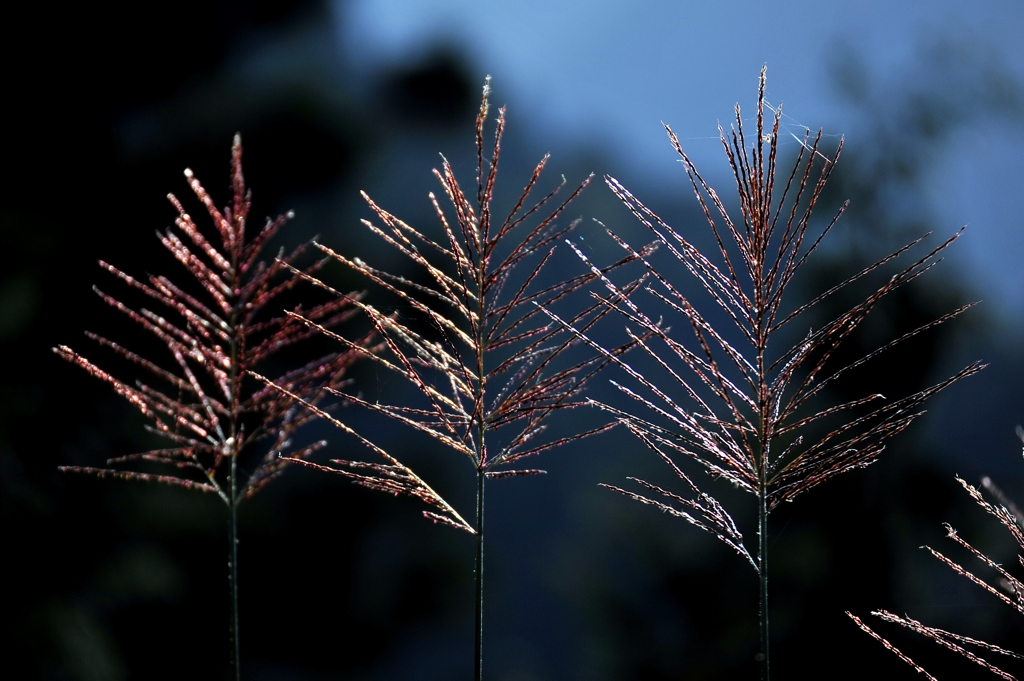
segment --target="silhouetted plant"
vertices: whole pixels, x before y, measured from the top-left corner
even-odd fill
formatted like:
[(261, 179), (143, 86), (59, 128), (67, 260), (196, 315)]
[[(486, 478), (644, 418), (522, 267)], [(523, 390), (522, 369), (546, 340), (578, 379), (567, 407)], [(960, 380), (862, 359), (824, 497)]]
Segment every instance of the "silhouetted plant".
[[(378, 269), (358, 258), (349, 259), (317, 243), (322, 252), (362, 274), (401, 299), (413, 315), (400, 319), (362, 301), (355, 304), (369, 316), (388, 349), (376, 355), (325, 329), (314, 320), (295, 313), (292, 317), (334, 338), (411, 383), (424, 398), (421, 406), (379, 404), (325, 386), (325, 391), (389, 417), (431, 437), (468, 460), (476, 471), (476, 521), (472, 524), (399, 459), (297, 395), (293, 395), (386, 460), (386, 464), (333, 459), (333, 467), (296, 460), (308, 466), (340, 474), (367, 488), (419, 498), (430, 507), (424, 516), (476, 535), (476, 610), (474, 678), (482, 676), (484, 517), (486, 479), (536, 474), (544, 471), (513, 467), (523, 459), (607, 429), (614, 423), (559, 438), (543, 438), (547, 418), (557, 411), (581, 406), (580, 392), (586, 382), (609, 360), (593, 353), (579, 359), (562, 356), (577, 341), (539, 311), (556, 303), (605, 273), (640, 256), (634, 252), (605, 269), (542, 285), (542, 272), (554, 253), (556, 244), (576, 227), (578, 220), (559, 225), (555, 220), (589, 182), (589, 177), (535, 225), (527, 222), (557, 195), (565, 181), (529, 208), (525, 207), (549, 157), (542, 158), (508, 216), (499, 222), (491, 211), (506, 109), (499, 111), (490, 159), (486, 158), (484, 134), (490, 91), (488, 78), (476, 123), (477, 189), (475, 198), (464, 195), (446, 158), (435, 173), (453, 207), (455, 220), (451, 223), (433, 193), (429, 194), (445, 236), (435, 241), (363, 196), (385, 227), (363, 220), (365, 226), (425, 271), (432, 283), (423, 285)], [(611, 308), (601, 300), (572, 316), (571, 321), (587, 330)], [(626, 295), (640, 284), (635, 282), (614, 295)], [(629, 348), (625, 345), (606, 353), (613, 358)], [(436, 336), (425, 335), (417, 321), (436, 332)], [(333, 292), (327, 284), (308, 276), (313, 283)]]
[[(661, 323), (661, 314), (646, 311), (598, 269), (577, 246), (570, 244), (611, 293), (602, 304), (622, 314), (637, 330), (626, 329), (630, 337), (668, 379), (664, 381), (623, 361), (580, 328), (573, 332), (632, 377), (636, 388), (612, 382), (644, 411), (599, 404), (669, 465), (687, 487), (686, 497), (646, 481), (630, 478), (653, 495), (604, 486), (680, 517), (714, 535), (748, 560), (760, 578), (760, 656), (764, 680), (769, 674), (767, 523), (771, 510), (839, 474), (874, 462), (889, 439), (909, 426), (928, 397), (982, 368), (977, 362), (936, 385), (891, 402), (876, 393), (834, 405), (822, 404), (821, 390), (889, 348), (965, 311), (968, 304), (897, 338), (845, 366), (834, 366), (834, 352), (885, 295), (917, 278), (939, 261), (936, 257), (958, 237), (960, 232), (888, 279), (853, 308), (795, 341), (784, 338), (792, 322), (824, 299), (908, 251), (925, 237), (914, 241), (803, 304), (792, 306), (785, 294), (800, 269), (835, 224), (846, 205), (820, 230), (811, 230), (811, 215), (843, 145), (829, 158), (820, 148), (822, 133), (811, 139), (808, 131), (779, 197), (776, 185), (781, 107), (775, 111), (772, 129), (765, 131), (765, 72), (761, 71), (754, 142), (748, 146), (739, 107), (731, 134), (718, 130), (737, 184), (742, 222), (733, 221), (716, 191), (699, 174), (668, 125), (665, 130), (682, 161), (718, 247), (713, 260), (633, 196), (618, 180), (606, 175), (606, 183), (621, 200), (685, 270), (691, 274), (737, 331), (713, 325), (677, 284), (668, 265), (656, 265), (608, 229), (608, 233), (628, 256), (642, 260), (652, 284), (644, 289), (694, 332), (690, 343)], [(679, 455), (697, 461), (712, 477), (725, 479), (757, 498), (758, 551), (754, 554), (744, 545), (742, 533), (723, 505), (693, 482), (672, 458)], [(843, 412), (856, 414), (822, 435), (808, 427)], [(861, 409), (877, 400), (884, 406)]]
[[(973, 648), (1024, 661), (1024, 654), (1014, 652), (986, 642), (923, 624), (908, 616), (900, 616), (885, 610), (877, 610), (870, 613), (886, 622), (900, 625), (929, 639), (955, 652), (1001, 678), (1011, 680), (1015, 677), (968, 648)], [(948, 537), (972, 554), (998, 575), (998, 586), (987, 581), (930, 546), (923, 546), (927, 551), (959, 575), (966, 578), (1024, 616), (1024, 583), (995, 561), (960, 537), (956, 530), (948, 524), (943, 524)], [(996, 502), (987, 501), (981, 490), (957, 476), (957, 480), (980, 507), (1000, 521), (1024, 553), (1024, 514), (987, 476), (982, 478), (982, 486)], [(862, 629), (916, 670), (931, 679), (935, 678), (886, 639), (875, 632), (855, 615), (847, 612), (848, 616)], [(1017, 433), (1024, 444), (1024, 431), (1018, 425)], [(1018, 562), (1024, 567), (1024, 554), (1018, 554)]]
[[(265, 365), (272, 356), (316, 334), (295, 317), (267, 311), (301, 280), (292, 266), (308, 249), (308, 243), (268, 264), (258, 259), (263, 248), (293, 215), (289, 213), (268, 222), (248, 240), (245, 232), (252, 199), (242, 173), (242, 144), (236, 135), (232, 150), (231, 173), (232, 203), (221, 212), (190, 170), (184, 170), (188, 183), (213, 220), (216, 238), (209, 241), (173, 193), (167, 197), (179, 212), (175, 225), (193, 243), (189, 245), (170, 229), (158, 235), (162, 243), (196, 281), (194, 286), (180, 287), (163, 275), (150, 275), (144, 282), (101, 260), (100, 267), (170, 311), (170, 315), (128, 305), (94, 287), (101, 299), (147, 331), (170, 352), (171, 369), (98, 334), (87, 332), (89, 338), (147, 372), (157, 383), (138, 380), (133, 386), (109, 374), (65, 345), (53, 351), (111, 386), (150, 421), (146, 429), (170, 441), (170, 447), (108, 459), (109, 468), (62, 466), (61, 470), (122, 479), (158, 482), (217, 495), (229, 509), (229, 583), (231, 598), (232, 664), (239, 679), (237, 507), (279, 476), (293, 460), (301, 460), (326, 445), (322, 440), (294, 450), (291, 441), (297, 430), (315, 416), (280, 393), (251, 379), (247, 372)], [(325, 356), (279, 375), (276, 383), (311, 401), (319, 400), (319, 387), (343, 385), (346, 368), (362, 354), (350, 349)], [(358, 295), (340, 296), (308, 310), (294, 310), (330, 329), (357, 313)], [(324, 260), (305, 268), (304, 277), (316, 272)], [(363, 351), (368, 338), (350, 345)], [(141, 470), (124, 467), (131, 464), (145, 467)], [(170, 474), (145, 470), (170, 469)]]

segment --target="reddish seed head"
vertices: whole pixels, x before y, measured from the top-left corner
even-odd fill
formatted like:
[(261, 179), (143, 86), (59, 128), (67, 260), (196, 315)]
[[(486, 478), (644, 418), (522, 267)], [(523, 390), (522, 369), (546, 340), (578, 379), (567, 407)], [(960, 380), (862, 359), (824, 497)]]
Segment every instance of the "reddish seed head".
[[(193, 280), (181, 287), (163, 275), (150, 275), (142, 281), (102, 261), (99, 266), (165, 309), (161, 314), (133, 307), (97, 289), (100, 299), (127, 316), (167, 348), (162, 357), (145, 358), (121, 345), (93, 333), (89, 337), (144, 371), (147, 378), (134, 387), (109, 374), (63, 345), (53, 350), (105, 382), (133, 404), (175, 447), (114, 459), (118, 462), (143, 461), (175, 467), (176, 475), (155, 475), (140, 471), (69, 467), (63, 469), (103, 476), (153, 481), (218, 493), (227, 503), (237, 504), (274, 479), (289, 462), (278, 455), (289, 446), (295, 432), (313, 416), (293, 408), (289, 400), (253, 381), (247, 373), (281, 350), (309, 337), (310, 330), (292, 316), (272, 313), (281, 296), (320, 267), (319, 263), (300, 271), (289, 268), (304, 254), (305, 246), (272, 263), (254, 266), (263, 246), (294, 214), (277, 217), (247, 243), (243, 235), (251, 196), (243, 180), (241, 139), (236, 135), (232, 152), (232, 202), (222, 213), (189, 168), (183, 173), (215, 226), (214, 238), (208, 239), (172, 193), (166, 196), (179, 213), (176, 223), (184, 238), (169, 229), (158, 237)], [(361, 355), (345, 350), (279, 376), (278, 383), (313, 401), (319, 401), (319, 387), (342, 385), (345, 368)], [(358, 296), (338, 297), (304, 312), (307, 317), (330, 329), (353, 315), (353, 302)], [(258, 442), (266, 446), (266, 455), (250, 461), (251, 476), (239, 486), (235, 498), (225, 481), (224, 462), (249, 453)], [(291, 453), (301, 459), (324, 445), (318, 443)], [(367, 338), (355, 343), (365, 347)]]

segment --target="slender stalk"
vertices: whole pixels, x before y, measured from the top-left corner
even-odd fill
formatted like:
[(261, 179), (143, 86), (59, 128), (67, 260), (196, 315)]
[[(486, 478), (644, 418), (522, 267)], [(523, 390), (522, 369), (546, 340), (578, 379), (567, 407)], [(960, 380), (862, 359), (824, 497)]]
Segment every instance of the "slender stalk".
[(768, 515), (767, 500), (767, 495), (763, 493), (759, 496), (758, 511), (759, 557), (758, 561), (760, 588), (760, 608), (759, 612), (762, 673), (762, 681), (769, 681), (769, 629), (767, 553), (768, 549), (767, 534), (767, 519)]
[[(759, 472), (759, 490), (757, 495), (758, 519), (758, 542), (759, 614), (761, 677), (763, 681), (769, 681), (770, 674), (768, 588), (768, 566), (767, 555), (769, 546), (767, 528), (769, 507), (768, 502), (768, 469), (770, 444), (767, 440), (765, 424), (768, 406), (762, 398), (760, 408), (763, 416), (759, 419), (758, 438), (758, 447), (760, 451)], [(758, 358), (759, 373), (764, 377), (764, 353), (760, 350)], [(761, 394), (766, 393), (762, 387)]]
[(474, 675), (475, 681), (482, 681), (483, 610), (483, 572), (484, 566), (483, 562), (484, 550), (484, 496), (486, 475), (483, 468), (478, 468), (477, 485), (477, 516), (476, 523), (477, 543), (475, 563), (476, 591), (475, 659), (474, 666)]
[(230, 477), (231, 495), (230, 513), (229, 552), (229, 588), (231, 596), (232, 617), (231, 624), (231, 632), (234, 676), (236, 681), (241, 681), (240, 668), (239, 615), (238, 598), (238, 538), (237, 515), (237, 482), (236, 471), (237, 463), (236, 458), (232, 456)]
[[(486, 302), (488, 257), (482, 253), (479, 258), (475, 274), (477, 295), (477, 317), (480, 321), (477, 326), (476, 339), (477, 378), (479, 395), (477, 401), (477, 504), (476, 525), (477, 545), (475, 561), (476, 595), (476, 613), (474, 675), (475, 681), (482, 681), (483, 611), (484, 503), (485, 503), (484, 490), (486, 476), (487, 450), (485, 445), (486, 421), (484, 397), (487, 378), (484, 364), (486, 343), (485, 336)], [(483, 215), (485, 208), (482, 192), (480, 198), (480, 214)], [(481, 180), (483, 166), (480, 166)], [(487, 230), (485, 225), (484, 230), (485, 238)]]
[[(240, 380), (238, 369), (240, 352), (244, 350), (245, 335), (239, 327), (240, 302), (232, 296), (232, 310), (229, 323), (231, 330), (230, 353), (231, 358), (229, 374), (231, 420), (229, 426), (230, 462), (229, 475), (230, 497), (230, 587), (232, 612), (231, 629), (233, 664), (235, 681), (241, 681), (238, 591), (238, 539), (237, 512), (239, 500), (237, 474), (237, 460), (240, 447), (239, 439), (242, 434), (239, 429), (241, 410), (239, 402), (240, 390)], [(240, 286), (239, 269), (239, 254), (238, 249), (232, 248), (229, 273), (233, 291), (237, 292)]]
[[(762, 681), (769, 681), (770, 672), (769, 643), (768, 576), (768, 537), (767, 533), (769, 480), (769, 459), (770, 443), (768, 425), (772, 418), (769, 394), (769, 382), (765, 352), (769, 336), (768, 311), (765, 304), (771, 295), (771, 289), (765, 285), (763, 248), (767, 245), (763, 243), (755, 250), (761, 253), (753, 264), (754, 278), (758, 283), (754, 302), (758, 387), (758, 406), (759, 414), (757, 434), (758, 464), (758, 532), (759, 546), (758, 555), (760, 652), (762, 668)], [(759, 118), (758, 135), (762, 135)]]

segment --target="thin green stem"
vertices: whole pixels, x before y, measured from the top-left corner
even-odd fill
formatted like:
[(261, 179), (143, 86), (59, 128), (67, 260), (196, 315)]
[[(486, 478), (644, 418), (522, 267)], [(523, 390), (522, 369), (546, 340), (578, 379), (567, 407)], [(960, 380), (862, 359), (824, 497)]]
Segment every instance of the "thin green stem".
[[(238, 530), (237, 513), (239, 502), (237, 460), (241, 445), (238, 440), (241, 435), (239, 428), (240, 411), (239, 402), (239, 358), (242, 353), (241, 345), (244, 341), (244, 335), (239, 329), (240, 301), (236, 301), (229, 321), (231, 329), (229, 385), (231, 393), (230, 398), (231, 415), (229, 443), (230, 466), (229, 471), (230, 501), (230, 524), (229, 539), (230, 565), (229, 586), (231, 597), (231, 632), (233, 663), (235, 681), (241, 681), (238, 591)], [(239, 291), (238, 249), (232, 249), (231, 283), (234, 291)]]
[[(758, 536), (759, 544), (758, 559), (759, 595), (760, 660), (762, 667), (762, 681), (769, 681), (770, 673), (769, 640), (768, 579), (768, 537), (767, 533), (768, 509), (769, 454), (770, 444), (767, 425), (771, 419), (765, 358), (765, 348), (767, 344), (768, 331), (764, 320), (763, 303), (766, 293), (762, 291), (757, 303), (757, 361), (759, 381), (759, 417), (757, 437), (757, 447), (759, 451), (757, 500), (758, 504)], [(763, 281), (762, 271), (759, 264), (757, 275), (758, 281)], [(763, 262), (763, 258), (759, 258), (759, 263)]]
[(484, 526), (484, 489), (486, 476), (483, 468), (478, 468), (477, 493), (477, 514), (476, 525), (477, 541), (475, 565), (476, 589), (476, 608), (474, 681), (482, 681), (483, 612)]
[(238, 600), (238, 544), (237, 505), (236, 457), (232, 456), (230, 472), (231, 501), (230, 505), (229, 558), (229, 588), (231, 596), (231, 606), (232, 610), (231, 631), (234, 675), (236, 681), (240, 681), (241, 677), (240, 668), (239, 615)]
[[(485, 247), (479, 254), (475, 275), (477, 298), (476, 354), (477, 364), (478, 396), (476, 408), (477, 450), (476, 462), (477, 472), (477, 507), (476, 526), (477, 542), (475, 562), (476, 594), (476, 614), (474, 674), (475, 681), (482, 681), (483, 615), (484, 525), (484, 498), (487, 458), (485, 435), (487, 427), (484, 399), (487, 376), (484, 365), (486, 342), (485, 323), (486, 317), (487, 271), (488, 255)], [(484, 215), (484, 205), (481, 203), (479, 214)], [(482, 237), (486, 243), (486, 227)]]
[(760, 655), (762, 666), (762, 681), (769, 681), (769, 630), (767, 554), (768, 550), (767, 533), (767, 494), (763, 492), (759, 495), (758, 504), (759, 564), (760, 598)]

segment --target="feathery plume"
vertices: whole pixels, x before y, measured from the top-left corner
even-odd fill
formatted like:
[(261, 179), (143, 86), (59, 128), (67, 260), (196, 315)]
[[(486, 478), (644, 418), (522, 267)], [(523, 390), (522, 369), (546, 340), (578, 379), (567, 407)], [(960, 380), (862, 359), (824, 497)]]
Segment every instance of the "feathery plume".
[[(612, 485), (605, 487), (678, 516), (707, 531), (742, 555), (759, 574), (761, 582), (761, 653), (763, 677), (768, 678), (767, 555), (767, 519), (771, 510), (843, 472), (869, 465), (879, 457), (889, 439), (910, 426), (927, 398), (983, 367), (977, 362), (934, 386), (892, 401), (873, 393), (839, 404), (821, 407), (821, 392), (837, 379), (898, 344), (967, 310), (968, 304), (893, 340), (845, 366), (835, 367), (836, 351), (883, 297), (928, 271), (960, 232), (894, 274), (852, 308), (792, 343), (783, 340), (796, 320), (825, 299), (908, 252), (922, 240), (915, 240), (806, 302), (795, 305), (785, 295), (795, 277), (842, 215), (845, 204), (822, 229), (812, 229), (811, 217), (843, 146), (830, 156), (821, 147), (822, 133), (805, 135), (791, 171), (781, 173), (777, 167), (781, 106), (765, 121), (765, 72), (762, 68), (756, 114), (756, 138), (749, 140), (737, 105), (733, 130), (719, 134), (739, 191), (740, 219), (733, 219), (719, 195), (695, 168), (672, 129), (664, 126), (672, 145), (679, 155), (714, 238), (713, 253), (704, 253), (644, 204), (614, 177), (606, 176), (607, 185), (671, 256), (670, 263), (689, 273), (714, 304), (707, 310), (696, 307), (667, 265), (657, 265), (610, 230), (606, 231), (628, 256), (641, 261), (649, 278), (644, 289), (661, 309), (657, 312), (596, 268), (581, 249), (569, 243), (608, 291), (598, 302), (622, 315), (640, 356), (649, 358), (653, 369), (641, 371), (604, 347), (575, 322), (548, 314), (626, 374), (630, 384), (612, 381), (635, 407), (625, 409), (598, 403), (671, 467), (690, 490), (687, 498), (645, 481), (636, 481), (645, 491), (633, 493)], [(677, 458), (694, 460), (713, 477), (723, 478), (757, 498), (759, 549), (752, 554), (725, 506), (697, 487), (675, 462)], [(822, 435), (816, 435), (818, 425), (843, 414), (856, 414)], [(661, 322), (679, 318), (692, 335), (675, 331)], [(710, 322), (716, 313), (724, 315), (724, 324)]]
[[(231, 203), (221, 211), (189, 168), (184, 177), (214, 224), (210, 234), (204, 233), (174, 194), (167, 197), (178, 212), (176, 227), (157, 234), (161, 242), (195, 281), (180, 286), (163, 274), (139, 279), (101, 260), (100, 266), (130, 288), (158, 304), (160, 308), (133, 307), (94, 287), (102, 301), (127, 316), (167, 349), (163, 362), (137, 353), (103, 336), (87, 331), (87, 337), (141, 369), (145, 377), (131, 383), (115, 377), (64, 344), (53, 351), (108, 384), (150, 421), (146, 428), (169, 441), (168, 447), (108, 459), (108, 467), (60, 466), (60, 470), (120, 479), (154, 482), (215, 494), (230, 508), (230, 586), (232, 598), (233, 662), (237, 679), (239, 664), (237, 597), (237, 507), (278, 477), (292, 461), (303, 460), (327, 444), (321, 441), (296, 449), (292, 443), (297, 430), (316, 416), (296, 406), (287, 396), (251, 379), (247, 373), (262, 366), (268, 359), (316, 334), (294, 315), (332, 329), (356, 313), (360, 294), (342, 295), (309, 309), (294, 308), (289, 315), (270, 312), (297, 283), (321, 269), (324, 259), (297, 271), (294, 266), (310, 248), (306, 244), (268, 264), (259, 259), (262, 250), (292, 216), (291, 212), (270, 220), (251, 237), (246, 232), (252, 197), (243, 177), (241, 138), (235, 135), (231, 163)], [(369, 339), (363, 338), (343, 350), (296, 367), (274, 378), (274, 383), (312, 403), (320, 400), (322, 385), (333, 389), (344, 385), (346, 369), (367, 350)]]
[[(476, 678), (480, 679), (482, 660), (482, 589), (485, 480), (544, 473), (519, 466), (524, 459), (604, 430), (613, 424), (562, 437), (546, 437), (547, 419), (555, 413), (583, 405), (580, 393), (587, 381), (609, 361), (603, 355), (571, 356), (565, 351), (579, 343), (541, 313), (614, 269), (649, 252), (632, 253), (606, 268), (551, 282), (543, 276), (558, 244), (576, 227), (580, 220), (560, 221), (568, 205), (589, 184), (589, 177), (560, 199), (566, 180), (538, 200), (531, 199), (549, 157), (540, 160), (511, 211), (502, 219), (492, 206), (506, 109), (499, 109), (492, 145), (484, 143), (491, 85), (487, 79), (476, 123), (477, 178), (475, 195), (464, 192), (446, 158), (435, 173), (450, 206), (447, 213), (434, 193), (429, 194), (443, 233), (436, 241), (362, 195), (380, 222), (362, 221), (367, 228), (421, 269), (430, 283), (419, 283), (387, 272), (318, 244), (324, 254), (361, 274), (400, 299), (413, 312), (411, 318), (398, 318), (362, 301), (354, 302), (373, 322), (386, 350), (375, 354), (333, 334), (314, 319), (295, 313), (292, 318), (343, 343), (346, 347), (414, 385), (423, 398), (420, 406), (374, 403), (328, 386), (325, 390), (423, 433), (466, 459), (476, 472), (477, 496), (476, 522), (472, 524), (399, 460), (335, 418), (330, 421), (359, 440), (385, 461), (381, 463), (332, 459), (331, 466), (305, 465), (342, 474), (357, 484), (385, 492), (413, 496), (427, 504), (426, 517), (476, 535), (477, 619)], [(571, 323), (588, 330), (611, 309), (614, 302), (598, 300), (571, 316)], [(640, 283), (635, 281), (614, 295), (629, 295)], [(608, 350), (608, 357), (619, 357), (629, 346)], [(328, 291), (330, 287), (313, 277), (295, 272)]]
[[(1015, 677), (982, 656), (982, 652), (993, 653), (1011, 659), (1024, 660), (1024, 655), (983, 641), (926, 625), (908, 616), (899, 616), (883, 609), (870, 613), (885, 622), (899, 625), (925, 637), (973, 662), (998, 677), (1012, 681)], [(971, 554), (996, 576), (995, 584), (979, 576), (964, 566), (929, 546), (922, 547), (956, 573), (972, 582), (1020, 614), (1024, 616), (1024, 582), (1012, 575), (1008, 570), (962, 538), (949, 524), (944, 524), (947, 536)], [(975, 502), (1003, 525), (1017, 544), (1022, 553), (1018, 555), (1018, 563), (1024, 566), (1024, 517), (1018, 508), (987, 476), (982, 478), (981, 486), (996, 502), (989, 501), (981, 490), (957, 476), (957, 480)], [(868, 629), (853, 614), (847, 613), (858, 625), (888, 648), (894, 650), (891, 643)], [(926, 671), (909, 658), (900, 653), (900, 658), (920, 672), (929, 675)], [(1018, 435), (1024, 445), (1024, 432), (1018, 427)]]

